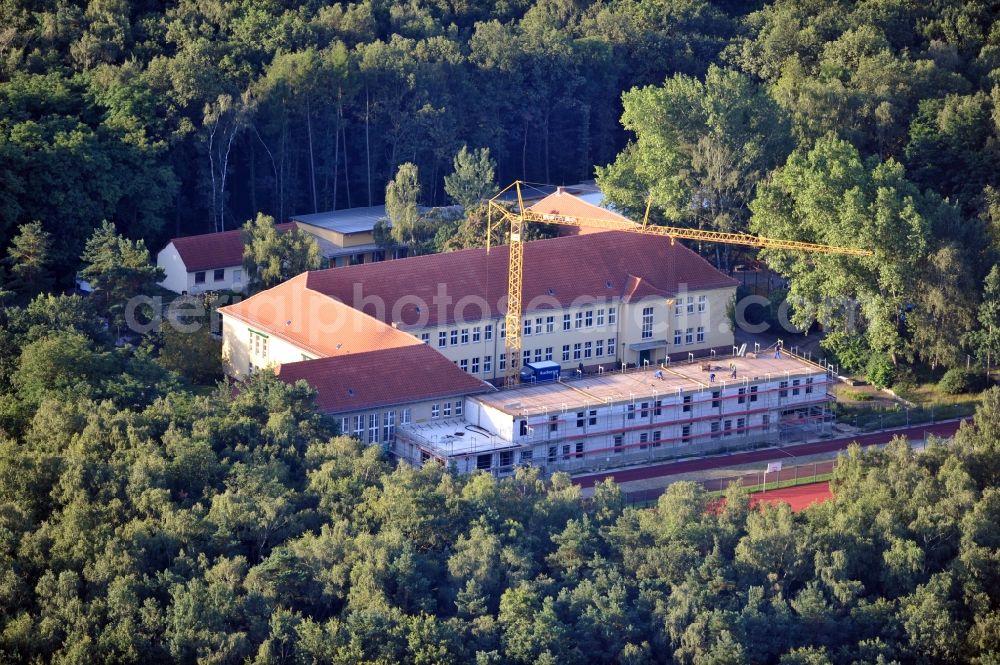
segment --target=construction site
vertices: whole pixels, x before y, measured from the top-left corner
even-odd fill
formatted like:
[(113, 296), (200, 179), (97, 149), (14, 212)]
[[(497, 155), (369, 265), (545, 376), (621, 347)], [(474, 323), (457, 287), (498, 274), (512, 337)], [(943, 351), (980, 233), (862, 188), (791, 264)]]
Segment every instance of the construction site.
[[(781, 348), (737, 347), (727, 309), (735, 296), (735, 282), (677, 240), (687, 240), (816, 253), (865, 254), (863, 250), (749, 236), (639, 223), (559, 189), (527, 206), (518, 182), (491, 200), (487, 247), (307, 273), (222, 310), (224, 354), (228, 373), (238, 378), (270, 366), (284, 382), (306, 381), (318, 391), (318, 407), (339, 420), (343, 432), (418, 466), (434, 459), (463, 473), (482, 471), (504, 476), (521, 464), (576, 473), (822, 436), (830, 421), (829, 369)], [(532, 222), (569, 230), (573, 235), (526, 243), (523, 234)], [(471, 316), (460, 305), (469, 300), (486, 303)], [(429, 306), (443, 289), (453, 304)]]

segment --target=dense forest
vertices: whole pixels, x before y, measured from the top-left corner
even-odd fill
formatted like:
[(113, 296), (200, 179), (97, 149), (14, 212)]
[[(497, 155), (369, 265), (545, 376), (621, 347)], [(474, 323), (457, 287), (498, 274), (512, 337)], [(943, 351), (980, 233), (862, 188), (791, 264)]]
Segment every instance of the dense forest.
[[(645, 663), (724, 664), (998, 663), (1000, 653), (1000, 389), (987, 392), (973, 427), (964, 425), (953, 442), (933, 442), (919, 455), (900, 440), (880, 451), (849, 450), (835, 473), (835, 500), (793, 515), (787, 506), (751, 510), (745, 490), (731, 489), (720, 506), (695, 483), (675, 483), (652, 508), (627, 507), (618, 488), (605, 482), (587, 502), (563, 474), (544, 480), (534, 468), (500, 481), (487, 474), (458, 477), (438, 465), (393, 467), (380, 449), (339, 435), (315, 410), (313, 392), (304, 384), (289, 386), (261, 372), (235, 395), (224, 383), (212, 389), (213, 370), (199, 363), (218, 356), (208, 335), (151, 334), (137, 347), (114, 345), (98, 298), (42, 295), (25, 307), (8, 307), (0, 331), (0, 562), (0, 662), (71, 663), (495, 663)], [(109, 274), (92, 261), (86, 267), (105, 285)]]
[[(793, 515), (786, 507), (751, 509), (745, 492), (734, 487), (720, 504), (692, 483), (677, 483), (650, 509), (627, 507), (615, 485), (602, 484), (586, 502), (566, 476), (458, 477), (439, 466), (395, 467), (382, 451), (342, 436), (316, 411), (313, 391), (260, 373), (238, 391), (220, 380), (219, 350), (206, 325), (156, 327), (152, 308), (130, 323), (129, 297), (157, 294), (150, 254), (172, 235), (248, 227), (280, 247), (269, 221), (297, 213), (387, 202), (434, 239), (430, 250), (452, 250), (478, 242), (484, 183), (523, 179), (563, 184), (596, 176), (611, 202), (636, 215), (652, 200), (651, 220), (872, 249), (873, 257), (803, 256), (764, 251), (759, 258), (789, 277), (795, 323), (822, 323), (825, 349), (847, 370), (896, 387), (969, 363), (996, 364), (1000, 341), (1000, 4), (986, 1), (776, 0), (772, 3), (694, 0), (292, 3), (281, 0), (0, 0), (0, 422), (0, 662), (107, 663), (660, 663), (709, 664), (1000, 663), (1000, 388), (986, 391), (974, 425), (916, 455), (901, 440), (880, 451), (846, 453), (832, 482), (836, 500)], [(447, 224), (419, 217), (420, 204), (462, 203), (468, 219)], [(281, 280), (292, 267), (262, 251), (258, 281)], [(88, 297), (64, 293), (77, 271), (97, 289)], [(736, 261), (724, 248), (701, 248), (724, 268)]]

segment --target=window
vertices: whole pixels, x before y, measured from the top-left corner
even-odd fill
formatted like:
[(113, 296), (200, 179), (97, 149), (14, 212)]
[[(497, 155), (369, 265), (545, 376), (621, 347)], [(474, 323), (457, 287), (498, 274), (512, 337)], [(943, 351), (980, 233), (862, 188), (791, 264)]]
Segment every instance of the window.
[(674, 312), (674, 316), (680, 316), (683, 312), (683, 303), (682, 305), (683, 298), (679, 297), (675, 303)]
[(400, 420), (400, 425), (407, 425), (411, 423), (411, 409), (407, 408), (402, 410)]
[(459, 365), (462, 370), (467, 372), (469, 369), (469, 363), (468, 359), (462, 359), (459, 361)]
[(430, 336), (429, 333), (420, 333), (420, 338), (423, 343), (428, 344), (429, 344), (429, 340)]
[(488, 341), (492, 340), (493, 336), (493, 324), (487, 324), (484, 329), (484, 340)]
[(657, 399), (654, 404), (654, 416), (662, 416), (662, 399)]
[(461, 329), (461, 343), (464, 345), (469, 343), (469, 329)]
[(712, 405), (711, 403), (712, 408), (721, 408), (721, 401), (720, 397), (721, 395), (721, 391), (713, 391), (712, 394)]
[(477, 459), (476, 466), (477, 470), (489, 470), (492, 465), (492, 454), (481, 454), (477, 455)]
[(546, 319), (546, 328), (545, 333), (554, 333), (554, 316), (548, 316)]
[(564, 362), (570, 360), (570, 345), (563, 345), (562, 350), (562, 359)]
[(582, 458), (584, 450), (584, 441), (579, 441), (575, 443), (575, 458)]
[(568, 312), (563, 315), (563, 331), (567, 331), (571, 330), (571, 316)]
[(583, 312), (576, 312), (575, 315), (574, 327), (577, 329), (581, 329), (583, 326)]
[(806, 379), (805, 394), (813, 394), (813, 386), (812, 386), (814, 379), (810, 377)]
[(694, 300), (693, 296), (688, 296), (687, 299), (686, 310), (688, 314), (694, 314)]
[(504, 339), (506, 336), (506, 323), (507, 322), (503, 321), (499, 324), (499, 335), (500, 339)]
[(682, 330), (674, 330), (674, 338), (673, 342), (675, 346), (679, 346), (682, 342)]
[(522, 358), (523, 364), (527, 364), (531, 362), (531, 349), (525, 349), (522, 353)]
[(440, 408), (439, 404), (432, 404), (431, 409), (431, 418), (434, 419), (438, 418), (440, 415)]
[(724, 421), (724, 436), (732, 436), (732, 421), (728, 419)]
[(573, 360), (577, 360), (581, 359), (581, 343), (575, 343), (573, 346)]
[(534, 361), (539, 363), (542, 359), (542, 350), (543, 349), (539, 348), (534, 350)]
[(564, 460), (569, 459), (570, 453), (570, 445), (565, 443), (562, 447), (562, 455)]
[(738, 389), (738, 404), (746, 404), (746, 388), (742, 387)]
[(606, 355), (610, 356), (614, 356), (616, 351), (616, 347), (615, 338), (609, 338), (607, 341)]
[(703, 343), (705, 340), (705, 330), (704, 326), (698, 326), (696, 335), (697, 333), (696, 341), (699, 343)]
[(693, 343), (693, 328), (687, 328), (685, 332), (685, 343), (689, 345)]
[(483, 358), (483, 374), (489, 374), (492, 370), (492, 356), (487, 356)]
[(234, 286), (242, 286), (242, 268), (235, 268), (232, 272), (232, 281)]
[(796, 387), (800, 385), (800, 379), (796, 379), (792, 381), (792, 383), (793, 388), (792, 393), (793, 396), (798, 396), (800, 393), (800, 388)]
[(762, 423), (764, 430), (769, 429), (770, 419), (770, 418), (769, 414), (766, 414), (762, 415)]
[(652, 447), (655, 448), (660, 447), (661, 443), (662, 432), (658, 430), (652, 432)]
[(648, 432), (643, 432), (639, 434), (640, 450), (646, 450), (648, 447)]
[(445, 347), (447, 344), (447, 331), (439, 331), (438, 347)]
[(358, 439), (359, 441), (363, 441), (363, 436), (364, 430), (365, 420), (363, 415), (358, 415), (354, 417), (354, 426), (353, 430), (354, 438)]
[(550, 415), (549, 418), (549, 432), (558, 432), (558, 415)]
[(345, 435), (348, 433), (350, 425), (350, 417), (342, 417), (340, 425), (340, 433)]
[(533, 450), (525, 450), (521, 451), (519, 455), (521, 464), (530, 464), (532, 460), (533, 454)]
[(585, 421), (585, 412), (577, 412), (576, 417), (576, 428), (580, 428), (584, 427)]
[(691, 429), (690, 425), (683, 425), (682, 428), (682, 439), (686, 440), (690, 438), (691, 433)]
[(590, 426), (597, 426), (597, 410), (595, 409), (589, 411), (589, 419), (588, 421)]
[(653, 307), (644, 307), (642, 314), (642, 324), (641, 339), (651, 339), (653, 335)]
[(505, 370), (506, 366), (506, 353), (501, 353), (498, 360), (498, 370), (501, 371)]
[(584, 342), (584, 358), (588, 359), (592, 357), (592, 351), (593, 353), (592, 346), (593, 346), (591, 341)]
[(195, 284), (204, 284), (206, 280), (206, 274), (203, 270), (195, 273)]
[(604, 322), (605, 310), (602, 308), (596, 310), (596, 326), (603, 326)]
[(548, 462), (555, 462), (557, 458), (558, 448), (557, 446), (550, 446), (548, 449), (548, 456), (547, 458)]
[(530, 336), (532, 333), (532, 323), (530, 319), (524, 319), (522, 326), (523, 334), (525, 336)]
[(269, 338), (266, 334), (250, 331), (249, 344), (249, 348), (253, 355), (257, 358), (266, 362), (268, 358), (268, 352)]
[(471, 373), (478, 374), (480, 369), (480, 361), (479, 357), (473, 357), (471, 363)]
[(499, 452), (499, 465), (501, 468), (508, 467), (513, 465), (513, 451), (509, 450)]
[(548, 361), (552, 361), (553, 359), (553, 347), (546, 347), (545, 350), (544, 360)]
[(535, 318), (534, 334), (538, 335), (542, 334), (543, 318)]
[(450, 344), (453, 346), (458, 344), (458, 329), (450, 331)]
[(604, 342), (601, 338), (595, 342), (595, 349), (594, 354), (596, 357), (600, 357), (604, 355)]
[(608, 325), (616, 325), (616, 308), (612, 308), (608, 308)]
[(649, 407), (650, 406), (649, 402), (642, 402), (640, 405), (640, 417), (644, 419), (649, 417)]
[(737, 430), (738, 432), (742, 432), (745, 428), (745, 418), (738, 418), (737, 421)]
[(632, 420), (635, 418), (635, 404), (627, 404), (626, 409), (627, 419)]
[(461, 400), (454, 402), (454, 412), (456, 416), (461, 416), (463, 413), (463, 402)]
[(377, 443), (379, 439), (380, 418), (378, 413), (374, 413), (368, 415), (368, 441), (371, 443)]
[(481, 327), (477, 326), (472, 328), (472, 342), (475, 343), (480, 342), (481, 338)]
[(623, 435), (615, 435), (613, 440), (614, 450), (615, 453), (621, 453), (623, 450)]
[(779, 382), (779, 398), (784, 398), (788, 397), (788, 380)]
[(690, 413), (692, 408), (692, 395), (685, 395), (683, 398), (682, 412)]
[(711, 439), (716, 439), (720, 438), (720, 423), (717, 421), (711, 423), (711, 428), (710, 426), (711, 434)]
[(593, 310), (588, 310), (585, 314), (585, 327), (592, 327), (594, 318), (593, 315), (594, 314)]
[(697, 312), (702, 313), (706, 311), (707, 301), (707, 295), (700, 295), (698, 297)]
[(225, 269), (215, 269), (213, 273), (213, 281), (218, 282), (224, 281), (225, 277)]
[(395, 411), (387, 411), (383, 417), (383, 441), (388, 442), (394, 440), (395, 424)]
[(752, 403), (758, 401), (758, 386), (750, 386), (750, 394), (749, 401)]

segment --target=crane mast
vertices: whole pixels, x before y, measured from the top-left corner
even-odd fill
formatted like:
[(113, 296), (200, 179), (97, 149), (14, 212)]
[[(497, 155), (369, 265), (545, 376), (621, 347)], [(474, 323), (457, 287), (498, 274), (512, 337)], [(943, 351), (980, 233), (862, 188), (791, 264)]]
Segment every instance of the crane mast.
[[(506, 361), (504, 384), (509, 386), (517, 383), (522, 347), (523, 234), (528, 222), (580, 227), (588, 227), (630, 232), (670, 238), (672, 242), (678, 239), (720, 243), (761, 248), (852, 256), (869, 256), (873, 253), (868, 250), (773, 238), (742, 233), (735, 233), (648, 224), (648, 209), (642, 224), (626, 220), (611, 220), (550, 213), (541, 213), (524, 207), (521, 181), (516, 181), (488, 201), (487, 252), (491, 248), (493, 232), (506, 223), (510, 224), (507, 310), (505, 316), (505, 343)], [(516, 191), (517, 208), (516, 213), (500, 202), (499, 198), (512, 188)]]

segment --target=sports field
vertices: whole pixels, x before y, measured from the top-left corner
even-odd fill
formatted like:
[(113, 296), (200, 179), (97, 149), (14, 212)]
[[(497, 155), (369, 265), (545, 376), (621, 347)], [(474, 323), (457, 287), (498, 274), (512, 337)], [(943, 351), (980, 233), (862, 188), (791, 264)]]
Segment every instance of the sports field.
[(772, 504), (781, 502), (789, 504), (793, 512), (798, 512), (812, 504), (824, 502), (832, 498), (829, 482), (821, 482), (756, 493), (751, 496), (752, 505), (758, 505), (762, 503)]

